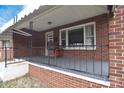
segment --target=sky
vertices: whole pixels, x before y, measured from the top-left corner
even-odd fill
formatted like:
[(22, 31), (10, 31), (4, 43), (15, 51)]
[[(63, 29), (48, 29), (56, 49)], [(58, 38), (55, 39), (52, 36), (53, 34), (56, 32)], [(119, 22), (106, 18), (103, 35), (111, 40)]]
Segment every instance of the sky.
[(24, 6), (25, 5), (0, 5), (0, 28), (7, 22), (10, 20), (20, 12), (23, 10)]

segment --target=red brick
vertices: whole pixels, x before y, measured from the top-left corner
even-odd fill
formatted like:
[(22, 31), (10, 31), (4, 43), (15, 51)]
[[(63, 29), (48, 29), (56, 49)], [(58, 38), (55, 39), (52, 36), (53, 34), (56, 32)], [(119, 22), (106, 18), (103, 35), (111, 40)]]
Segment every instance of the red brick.
[[(96, 88), (94, 87), (98, 88), (103, 87), (108, 87), (100, 84), (98, 84), (91, 82), (81, 79), (74, 77), (73, 77), (66, 75), (56, 72), (41, 68), (31, 65), (29, 65), (29, 73), (30, 77), (34, 77), (41, 81), (45, 83), (49, 86), (55, 87), (59, 87), (64, 88), (64, 87), (69, 88), (77, 88), (86, 87), (84, 88), (88, 87), (86, 88), (91, 87), (92, 87)], [(39, 76), (36, 74), (32, 73), (32, 71), (38, 71), (33, 69), (37, 69), (40, 70), (38, 74), (39, 74)]]
[(123, 46), (124, 44), (124, 42), (117, 42), (116, 45), (119, 45)]
[(114, 49), (109, 49), (110, 54), (111, 53), (115, 53), (117, 51)]
[[(109, 23), (111, 23), (109, 26), (109, 32), (111, 33), (116, 31), (121, 33), (118, 34), (114, 34), (114, 39), (109, 39), (110, 51), (109, 49), (110, 55), (109, 54), (110, 58), (110, 75), (109, 73), (110, 78), (109, 78), (111, 81), (111, 86), (109, 87), (124, 87), (123, 82), (122, 75), (123, 77), (124, 71), (122, 71), (122, 70), (124, 66), (123, 62), (122, 62), (124, 59), (123, 53), (124, 51), (123, 49), (124, 45), (123, 40), (124, 36), (124, 20), (121, 20), (121, 18), (124, 14), (124, 6), (119, 6), (118, 5), (117, 10), (115, 13), (115, 17), (111, 19)], [(114, 20), (115, 24), (114, 25), (112, 24)], [(112, 42), (116, 43), (116, 45), (112, 44), (113, 43)], [(116, 54), (118, 55), (113, 55), (113, 53)], [(115, 46), (113, 47), (111, 47), (111, 45)], [(111, 30), (111, 28), (113, 29), (115, 30)], [(120, 50), (119, 48), (120, 45)], [(121, 27), (122, 25), (123, 27)], [(113, 48), (113, 52), (112, 50)], [(113, 61), (112, 59), (113, 57)]]
[(122, 27), (121, 26), (121, 24), (116, 25), (118, 24), (114, 25), (111, 25), (110, 28)]
[(117, 56), (116, 59), (124, 60), (124, 56), (119, 57), (121, 56)]
[(116, 65), (120, 67), (124, 67), (124, 64), (121, 64), (117, 63)]

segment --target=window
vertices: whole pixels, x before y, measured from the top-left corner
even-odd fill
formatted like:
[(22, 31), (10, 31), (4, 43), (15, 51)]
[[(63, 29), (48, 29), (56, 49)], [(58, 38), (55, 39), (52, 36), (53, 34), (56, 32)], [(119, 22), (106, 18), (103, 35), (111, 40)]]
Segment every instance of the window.
[(84, 44), (89, 45), (94, 45), (94, 37), (95, 39), (94, 34), (94, 25), (93, 24), (85, 26), (86, 40), (85, 38), (86, 42), (85, 40), (86, 43)]
[(90, 49), (94, 49), (95, 47), (95, 42), (96, 44), (95, 37), (95, 22), (93, 22), (85, 24), (72, 27), (60, 30), (60, 44), (61, 46), (66, 48), (69, 49), (73, 49), (74, 47), (79, 48), (79, 47), (84, 49), (88, 48)]
[(10, 47), (10, 43), (9, 40), (5, 40), (7, 41), (3, 41), (3, 47), (6, 47), (4, 46), (9, 47)]
[(9, 40), (5, 40), (7, 41), (3, 41), (3, 43), (2, 47), (10, 48), (11, 47), (10, 42)]
[(61, 40), (62, 44), (61, 44), (64, 48), (66, 45), (66, 31), (62, 31), (61, 34)]
[(68, 45), (74, 47), (72, 46), (77, 46), (85, 44), (84, 43), (84, 37), (83, 28), (80, 28), (78, 29), (69, 30), (68, 33)]

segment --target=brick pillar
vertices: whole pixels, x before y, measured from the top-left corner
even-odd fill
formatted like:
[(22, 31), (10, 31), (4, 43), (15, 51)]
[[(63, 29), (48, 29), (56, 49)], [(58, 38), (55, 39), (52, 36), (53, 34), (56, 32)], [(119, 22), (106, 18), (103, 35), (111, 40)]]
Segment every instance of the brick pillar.
[(124, 87), (124, 6), (117, 6), (117, 9), (114, 10), (116, 10), (114, 14), (114, 17), (110, 18), (109, 23), (109, 47), (110, 45), (109, 49), (110, 57), (109, 55), (110, 59), (110, 65), (109, 74), (109, 78), (111, 82), (111, 87)]

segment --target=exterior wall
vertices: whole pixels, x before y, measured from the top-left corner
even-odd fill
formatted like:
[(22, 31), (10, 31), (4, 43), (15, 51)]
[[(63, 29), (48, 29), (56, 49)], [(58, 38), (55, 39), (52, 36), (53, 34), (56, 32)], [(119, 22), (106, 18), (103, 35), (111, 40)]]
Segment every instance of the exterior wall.
[(20, 57), (29, 56), (30, 52), (30, 48), (29, 50), (30, 46), (29, 47), (30, 43), (30, 39), (31, 38), (20, 35), (14, 33), (13, 36), (13, 43), (14, 53), (14, 57)]
[(109, 87), (107, 86), (106, 86), (99, 84), (91, 82), (84, 80), (78, 78), (63, 74), (49, 70), (42, 68), (32, 65), (29, 65), (29, 73), (30, 77), (35, 78), (41, 81), (51, 87), (64, 88), (87, 88), (85, 87), (89, 88), (93, 88), (92, 87), (96, 88)]
[[(33, 55), (31, 56), (37, 56), (41, 55), (42, 51), (44, 51), (44, 48), (41, 48), (41, 47), (43, 43), (44, 42), (39, 42), (42, 40), (43, 36), (41, 33), (34, 31), (23, 28), (22, 29), (22, 30), (32, 34), (32, 37), (28, 37), (17, 34), (14, 33), (13, 36), (13, 46), (15, 51), (14, 52), (14, 57), (25, 57)], [(31, 52), (31, 50), (32, 51), (32, 55)], [(32, 43), (31, 41), (32, 38)], [(31, 49), (32, 46), (32, 50)]]
[[(107, 14), (103, 14), (103, 15), (96, 16), (88, 19), (82, 20), (61, 26), (46, 30), (47, 31), (43, 31), (39, 32), (33, 31), (26, 29), (23, 28), (22, 30), (32, 34), (34, 35), (31, 37), (27, 37), (20, 35), (14, 34), (13, 37), (14, 48), (16, 49), (17, 48), (16, 52), (15, 53), (17, 57), (17, 55), (22, 56), (30, 56), (31, 54), (30, 49), (29, 49), (31, 45), (30, 46), (31, 42), (30, 41), (32, 37), (32, 47), (33, 47), (32, 51), (32, 55), (36, 56), (41, 55), (46, 53), (44, 53), (45, 51), (45, 33), (51, 31), (55, 32), (54, 33), (54, 44), (55, 46), (59, 46), (59, 30), (63, 28), (71, 27), (73, 26), (82, 24), (90, 22), (96, 22), (96, 46), (97, 44), (96, 50), (65, 50), (63, 52), (63, 56), (70, 57), (78, 57), (82, 59), (87, 59), (100, 61), (102, 60), (107, 62), (109, 57), (108, 54), (109, 54), (108, 51), (109, 51), (107, 46), (106, 45), (108, 45), (108, 19)], [(107, 47), (99, 47), (101, 46), (105, 46)], [(53, 54), (52, 52), (51, 54)]]
[[(98, 61), (102, 60), (105, 61), (110, 61), (108, 60), (109, 58), (108, 46), (108, 18), (107, 14), (103, 14), (103, 15), (96, 16), (88, 19), (82, 20), (68, 24), (66, 24), (62, 26), (57, 27), (44, 31), (45, 32), (53, 31), (54, 33), (54, 44), (55, 46), (59, 46), (59, 31), (60, 29), (74, 26), (84, 24), (90, 22), (96, 22), (96, 46), (97, 44), (96, 50), (91, 51), (93, 50), (64, 50), (63, 52), (63, 56), (70, 57), (74, 57), (74, 56), (84, 59), (89, 59), (93, 60), (94, 59)], [(41, 40), (44, 41), (46, 40)], [(102, 46), (104, 47), (101, 47)]]
[(109, 50), (110, 56), (109, 54), (110, 64), (110, 72), (109, 77), (111, 78), (109, 78), (111, 82), (111, 87), (124, 87), (124, 6), (118, 6), (115, 12), (115, 13), (114, 17), (110, 19), (109, 24), (109, 47), (110, 45)]

